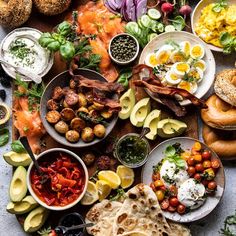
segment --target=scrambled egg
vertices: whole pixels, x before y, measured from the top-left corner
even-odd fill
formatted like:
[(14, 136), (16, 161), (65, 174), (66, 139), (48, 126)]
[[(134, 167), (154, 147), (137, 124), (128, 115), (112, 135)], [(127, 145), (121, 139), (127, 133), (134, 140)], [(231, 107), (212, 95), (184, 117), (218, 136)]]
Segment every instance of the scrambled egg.
[(214, 45), (218, 47), (222, 47), (221, 43), (220, 45), (219, 37), (222, 32), (227, 32), (231, 34), (232, 36), (236, 36), (236, 5), (234, 4), (221, 10), (219, 13), (212, 11), (212, 7), (216, 4), (212, 3), (205, 7), (202, 11), (201, 17), (199, 19), (196, 25), (195, 30), (195, 31), (199, 37), (203, 39), (206, 43), (209, 43)]

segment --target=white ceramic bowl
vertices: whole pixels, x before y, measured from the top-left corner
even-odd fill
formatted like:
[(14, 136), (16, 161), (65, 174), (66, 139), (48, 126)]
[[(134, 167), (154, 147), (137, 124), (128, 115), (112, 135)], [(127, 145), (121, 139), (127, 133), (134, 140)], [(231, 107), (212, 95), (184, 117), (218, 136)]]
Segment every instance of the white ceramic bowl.
[(33, 198), (42, 206), (50, 210), (59, 211), (68, 209), (72, 207), (78, 203), (83, 197), (86, 191), (88, 182), (88, 172), (87, 168), (84, 163), (79, 156), (72, 152), (68, 150), (61, 148), (52, 148), (54, 149), (50, 149), (43, 152), (36, 157), (36, 159), (39, 159), (49, 153), (58, 152), (64, 153), (70, 156), (78, 161), (81, 165), (84, 171), (85, 175), (85, 183), (83, 191), (79, 197), (76, 200), (69, 204), (65, 206), (50, 206), (41, 200), (39, 198), (35, 193), (31, 185), (30, 175), (33, 165), (34, 165), (33, 162), (31, 164), (28, 169), (27, 174), (27, 183), (28, 189)]
[[(208, 91), (211, 87), (214, 81), (215, 75), (215, 60), (213, 55), (211, 51), (207, 46), (201, 39), (194, 35), (190, 33), (182, 31), (174, 31), (176, 32), (171, 32), (163, 33), (154, 38), (153, 40), (149, 42), (143, 50), (140, 57), (139, 62), (139, 64), (145, 64), (145, 59), (149, 53), (151, 53), (158, 49), (162, 46), (165, 45), (168, 40), (172, 40), (178, 43), (182, 42), (183, 41), (189, 41), (192, 45), (197, 44), (198, 44), (202, 45), (205, 50), (205, 56), (201, 59), (206, 62), (206, 69), (204, 73), (204, 77), (202, 81), (198, 84), (198, 88), (194, 95), (198, 98), (201, 99)], [(189, 105), (192, 103), (188, 100), (186, 99), (182, 101), (179, 102), (183, 106)], [(159, 102), (161, 101), (153, 95), (150, 91), (146, 89), (147, 93), (155, 100)]]
[[(191, 26), (193, 34), (197, 36), (198, 38), (198, 36), (194, 30), (197, 23), (201, 15), (202, 10), (208, 5), (212, 3), (216, 3), (218, 1), (214, 0), (201, 0), (194, 9), (191, 15)], [(210, 49), (214, 51), (223, 52), (223, 49), (219, 47), (215, 46), (211, 44), (208, 44), (206, 43), (209, 48)], [(228, 5), (232, 5), (234, 3), (235, 5), (235, 0), (227, 0)]]
[[(109, 55), (113, 62), (114, 62), (119, 65), (125, 65), (129, 64), (134, 61), (137, 57), (139, 53), (139, 44), (136, 38), (133, 36), (129, 34), (125, 33), (120, 33), (122, 34), (115, 35), (110, 41), (108, 51)], [(128, 61), (123, 62), (118, 60), (112, 56), (111, 49), (111, 45), (113, 40), (118, 37), (119, 37), (123, 35), (127, 35), (126, 36), (128, 35), (129, 36), (135, 41), (137, 48), (135, 55)]]

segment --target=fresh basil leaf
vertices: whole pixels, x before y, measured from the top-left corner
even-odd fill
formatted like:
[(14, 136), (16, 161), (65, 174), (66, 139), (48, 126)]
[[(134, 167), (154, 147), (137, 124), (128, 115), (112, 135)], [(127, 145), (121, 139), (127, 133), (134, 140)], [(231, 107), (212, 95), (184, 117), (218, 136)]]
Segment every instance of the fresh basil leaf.
[(184, 18), (181, 16), (176, 16), (172, 21), (172, 25), (174, 26), (177, 31), (181, 31), (186, 25)]
[(13, 151), (18, 153), (22, 153), (25, 152), (25, 149), (19, 140), (15, 140), (17, 141), (13, 141), (11, 145), (12, 152)]
[(4, 129), (0, 129), (0, 146), (3, 146), (8, 143), (9, 139), (10, 134), (9, 136), (9, 130), (6, 128), (2, 128)]
[(212, 7), (212, 11), (215, 11), (213, 12), (218, 13), (223, 9), (221, 5), (217, 3), (218, 4), (214, 4), (216, 5)]
[(184, 168), (185, 166), (185, 161), (181, 158), (179, 158), (175, 160), (175, 164), (180, 168)]
[(164, 151), (166, 152), (164, 152), (167, 157), (171, 157), (175, 155), (176, 151), (174, 147), (172, 145), (168, 145), (170, 146), (167, 146), (166, 150)]
[(221, 44), (224, 46), (226, 46), (228, 44), (232, 43), (233, 39), (233, 37), (227, 32), (225, 32), (221, 34), (219, 39)]

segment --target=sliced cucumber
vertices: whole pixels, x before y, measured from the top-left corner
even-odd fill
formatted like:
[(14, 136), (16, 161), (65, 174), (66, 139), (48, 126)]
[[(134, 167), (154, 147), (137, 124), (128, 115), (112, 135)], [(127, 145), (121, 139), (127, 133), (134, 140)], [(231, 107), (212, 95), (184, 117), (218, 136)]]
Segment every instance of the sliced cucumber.
[(157, 20), (161, 18), (161, 13), (156, 9), (149, 9), (147, 15), (148, 13), (148, 16), (152, 19)]
[(140, 22), (142, 26), (146, 28), (150, 27), (152, 21), (150, 17), (146, 15), (143, 15), (141, 18)]
[(166, 26), (165, 27), (165, 32), (172, 32), (176, 31), (174, 26), (172, 25), (168, 25)]
[(138, 24), (135, 22), (130, 22), (128, 23), (127, 23), (125, 27), (127, 31), (132, 32), (138, 34), (140, 31)]
[(146, 28), (142, 25), (141, 20), (140, 18), (137, 22), (140, 29)]
[(151, 20), (150, 27), (152, 31), (156, 33), (157, 31), (158, 33), (157, 24), (158, 26), (158, 22), (154, 20)]
[(164, 25), (162, 23), (158, 23), (157, 26), (158, 33), (159, 32), (161, 33), (164, 32)]
[(155, 33), (152, 33), (148, 35), (148, 40), (149, 42), (153, 39), (159, 35)]

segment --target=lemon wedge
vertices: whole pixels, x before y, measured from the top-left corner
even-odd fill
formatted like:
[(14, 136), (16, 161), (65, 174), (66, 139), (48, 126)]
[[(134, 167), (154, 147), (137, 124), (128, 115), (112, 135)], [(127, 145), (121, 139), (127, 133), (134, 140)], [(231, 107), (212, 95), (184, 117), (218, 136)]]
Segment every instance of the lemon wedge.
[(103, 180), (107, 182), (112, 189), (117, 189), (121, 183), (121, 180), (119, 176), (114, 172), (109, 170), (104, 170), (106, 171), (100, 171), (98, 174), (98, 178), (99, 180)]
[(81, 204), (84, 205), (90, 205), (97, 201), (99, 199), (98, 190), (96, 186), (93, 182), (89, 181), (88, 184), (86, 192), (84, 196), (81, 201)]
[(120, 184), (123, 189), (130, 187), (133, 184), (134, 180), (134, 171), (132, 169), (122, 165), (119, 165), (116, 172), (118, 176), (119, 176), (121, 180), (121, 184)]
[(108, 183), (106, 181), (102, 180), (98, 180), (96, 183), (96, 187), (98, 190), (99, 201), (101, 201), (107, 197), (110, 193), (112, 189)]

